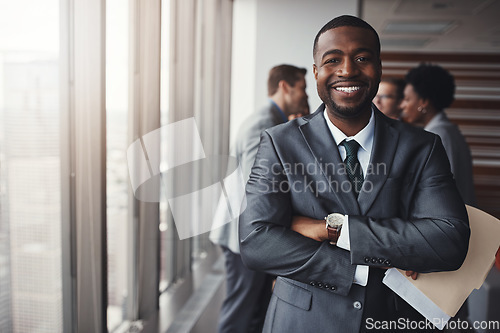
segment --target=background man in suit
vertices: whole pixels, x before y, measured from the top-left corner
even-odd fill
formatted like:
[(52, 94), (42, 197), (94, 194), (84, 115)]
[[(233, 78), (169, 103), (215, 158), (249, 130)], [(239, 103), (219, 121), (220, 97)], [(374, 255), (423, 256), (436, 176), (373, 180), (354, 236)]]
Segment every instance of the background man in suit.
[(399, 119), (401, 114), (402, 110), (400, 106), (404, 96), (404, 90), (406, 83), (403, 79), (393, 78), (383, 78), (380, 83), (378, 91), (373, 101), (373, 102), (378, 109), (387, 116), (394, 119)]
[[(271, 294), (271, 288), (273, 276), (247, 269), (241, 261), (238, 236), (238, 221), (233, 221), (211, 232), (210, 239), (221, 246), (226, 259), (227, 289), (226, 297), (222, 306), (219, 322), (219, 332), (261, 332), (267, 307)], [(305, 91), (306, 87), (305, 77), (307, 70), (290, 65), (280, 65), (272, 68), (269, 73), (268, 86), (269, 105), (264, 108), (259, 112), (248, 117), (239, 130), (231, 155), (236, 156), (245, 180), (249, 177), (251, 168), (254, 162), (262, 131), (273, 126), (286, 122), (295, 115), (308, 111), (308, 97)]]
[(263, 332), (348, 332), (371, 331), (374, 323), (402, 318), (424, 319), (382, 283), (385, 267), (398, 267), (415, 277), (417, 273), (459, 269), (466, 256), (470, 232), (466, 210), (453, 180), (446, 154), (438, 136), (384, 116), (371, 102), (376, 93), (381, 76), (380, 45), (378, 35), (369, 24), (354, 16), (340, 16), (327, 23), (316, 35), (313, 51), (314, 63), (313, 67), (318, 93), (324, 103), (315, 113), (266, 130), (262, 133), (260, 145), (246, 190), (247, 207), (240, 217), (240, 243), (243, 262), (250, 268), (278, 275), (266, 318)]

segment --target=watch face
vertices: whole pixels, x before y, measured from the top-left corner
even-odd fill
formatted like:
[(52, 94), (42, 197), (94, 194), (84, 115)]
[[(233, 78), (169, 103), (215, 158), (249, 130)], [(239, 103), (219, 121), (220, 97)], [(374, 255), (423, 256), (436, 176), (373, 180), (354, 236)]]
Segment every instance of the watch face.
[(344, 219), (344, 215), (337, 213), (332, 213), (334, 214), (329, 214), (326, 218), (326, 223), (331, 227), (338, 227), (342, 225), (343, 225)]

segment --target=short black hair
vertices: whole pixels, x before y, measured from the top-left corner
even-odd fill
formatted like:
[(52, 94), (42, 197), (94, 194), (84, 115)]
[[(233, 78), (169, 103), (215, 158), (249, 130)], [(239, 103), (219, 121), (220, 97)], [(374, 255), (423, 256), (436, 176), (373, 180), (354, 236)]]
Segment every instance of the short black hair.
[(404, 90), (406, 85), (406, 81), (405, 80), (401, 78), (391, 77), (383, 77), (380, 82), (385, 82), (394, 85), (396, 88), (396, 98), (401, 101), (404, 97)]
[(423, 99), (428, 99), (437, 110), (441, 111), (450, 106), (454, 99), (455, 89), (455, 83), (454, 78), (447, 70), (440, 66), (427, 63), (421, 63), (419, 66), (412, 69), (408, 72), (405, 79), (407, 83), (412, 85), (416, 93)]
[(293, 87), (295, 83), (304, 77), (307, 73), (307, 69), (298, 67), (291, 65), (285, 64), (274, 66), (270, 71), (268, 79), (268, 96), (274, 95), (278, 89), (279, 82), (283, 80)]
[(373, 32), (376, 38), (378, 48), (377, 49), (377, 55), (380, 56), (380, 40), (378, 34), (372, 26), (365, 21), (357, 17), (349, 15), (343, 15), (335, 18), (330, 21), (323, 26), (317, 34), (314, 40), (313, 49), (313, 57), (315, 57), (317, 50), (317, 44), (320, 37), (325, 32), (339, 27), (348, 26), (363, 28), (369, 30)]

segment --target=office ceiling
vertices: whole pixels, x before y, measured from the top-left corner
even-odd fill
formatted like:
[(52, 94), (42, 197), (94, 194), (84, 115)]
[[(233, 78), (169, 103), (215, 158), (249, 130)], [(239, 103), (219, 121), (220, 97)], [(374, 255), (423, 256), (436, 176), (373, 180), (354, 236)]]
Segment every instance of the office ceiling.
[(500, 53), (500, 0), (361, 0), (361, 16), (378, 31), (381, 39), (382, 51), (474, 53)]

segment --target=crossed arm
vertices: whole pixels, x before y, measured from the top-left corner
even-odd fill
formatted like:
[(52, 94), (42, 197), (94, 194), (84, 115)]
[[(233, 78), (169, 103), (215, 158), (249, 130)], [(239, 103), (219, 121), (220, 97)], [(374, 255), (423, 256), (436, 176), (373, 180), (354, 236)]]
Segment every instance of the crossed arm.
[[(324, 220), (301, 221), (293, 220), (292, 212), (301, 212), (296, 205), (308, 205), (307, 200), (315, 200), (313, 195), (297, 194), (281, 191), (271, 185), (288, 181), (286, 173), (269, 172), (273, 166), (283, 165), (273, 141), (268, 133), (264, 131), (254, 167), (247, 186), (247, 208), (240, 218), (240, 234), (241, 256), (246, 265), (252, 269), (258, 270), (308, 283), (312, 281), (322, 281), (336, 285), (338, 294), (347, 295), (352, 284), (356, 265), (366, 265), (365, 260), (367, 254), (373, 257), (384, 258), (391, 258), (391, 266), (406, 270), (410, 276), (415, 272), (426, 272), (452, 270), (458, 269), (466, 257), (469, 234), (467, 215), (448, 168), (442, 158), (445, 151), (440, 143), (434, 145), (425, 160), (425, 166), (415, 183), (414, 193), (408, 201), (408, 218), (376, 218), (365, 216), (349, 216), (350, 243), (355, 245), (348, 252), (324, 241), (326, 234)], [(382, 269), (383, 265), (370, 265)]]
[[(328, 234), (327, 230), (325, 226), (325, 220), (317, 220), (303, 216), (294, 216), (292, 220), (291, 229), (292, 230), (304, 236), (320, 242), (328, 241)], [(418, 276), (418, 272), (407, 270), (406, 272), (406, 276), (411, 276), (412, 280), (416, 280)], [(383, 267), (383, 269), (388, 269), (388, 267)]]

